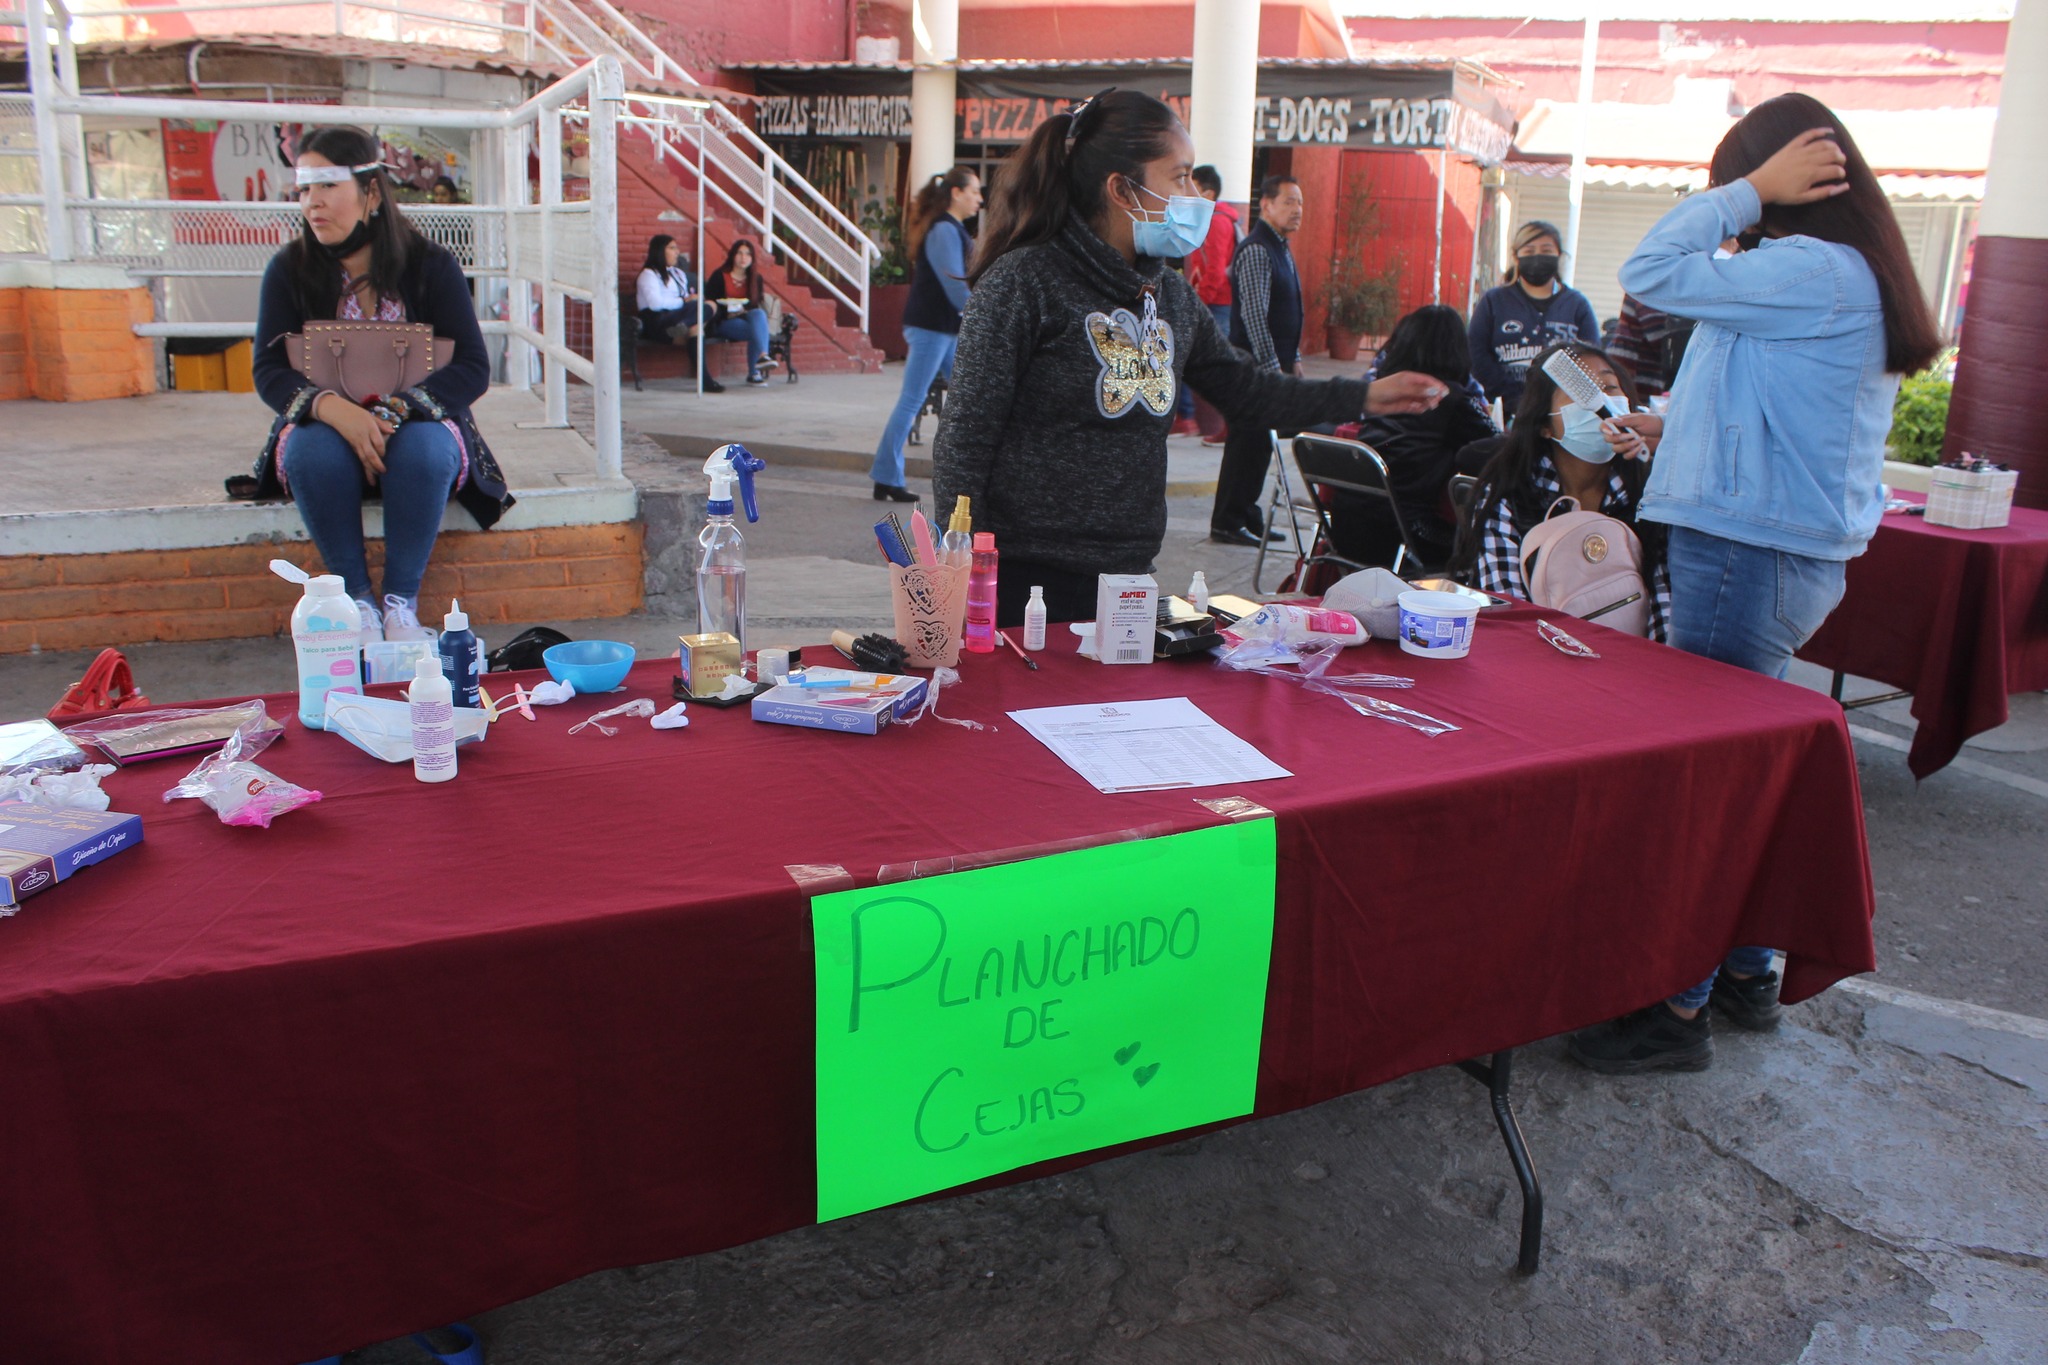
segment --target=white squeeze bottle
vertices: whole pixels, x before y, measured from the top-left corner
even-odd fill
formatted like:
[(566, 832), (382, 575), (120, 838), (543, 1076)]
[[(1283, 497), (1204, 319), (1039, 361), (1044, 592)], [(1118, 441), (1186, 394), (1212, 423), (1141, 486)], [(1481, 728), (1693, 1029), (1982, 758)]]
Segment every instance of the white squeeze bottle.
[(1030, 597), (1025, 609), (1023, 647), (1030, 652), (1045, 649), (1047, 611), (1042, 595), (1042, 587), (1033, 585), (1030, 590)]
[(457, 772), (453, 709), (453, 688), (443, 673), (439, 658), (428, 657), (417, 660), (415, 678), (408, 689), (415, 778), (424, 782), (441, 782), (453, 779)]
[(1205, 613), (1209, 610), (1210, 595), (1204, 571), (1196, 570), (1192, 576), (1187, 596), (1190, 604), (1196, 611)]
[(292, 611), (291, 624), (299, 683), (299, 720), (311, 729), (324, 729), (326, 697), (331, 690), (360, 695), (362, 690), (360, 669), (361, 619), (339, 576), (324, 574), (306, 578), (302, 598)]

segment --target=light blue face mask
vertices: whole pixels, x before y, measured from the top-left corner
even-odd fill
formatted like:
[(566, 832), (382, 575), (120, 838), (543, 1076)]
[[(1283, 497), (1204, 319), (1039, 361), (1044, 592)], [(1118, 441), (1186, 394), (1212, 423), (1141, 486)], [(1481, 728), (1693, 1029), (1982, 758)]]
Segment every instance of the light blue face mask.
[(1566, 452), (1589, 464), (1606, 464), (1614, 458), (1615, 451), (1606, 441), (1602, 428), (1603, 415), (1573, 402), (1559, 411), (1563, 421), (1563, 435), (1554, 439)]
[(1164, 219), (1154, 220), (1132, 216), (1134, 247), (1138, 254), (1163, 259), (1181, 258), (1194, 253), (1205, 242), (1216, 203), (1202, 196), (1163, 196), (1131, 181), (1137, 192), (1165, 201)]

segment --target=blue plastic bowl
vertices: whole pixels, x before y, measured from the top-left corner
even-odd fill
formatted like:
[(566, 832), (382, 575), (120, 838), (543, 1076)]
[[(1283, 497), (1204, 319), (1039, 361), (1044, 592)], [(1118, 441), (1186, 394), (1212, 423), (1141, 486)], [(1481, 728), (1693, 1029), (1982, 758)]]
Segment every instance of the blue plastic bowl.
[(580, 694), (597, 694), (611, 691), (622, 683), (635, 658), (634, 647), (625, 643), (597, 640), (580, 640), (556, 645), (544, 650), (543, 659), (548, 671), (556, 681), (569, 684)]

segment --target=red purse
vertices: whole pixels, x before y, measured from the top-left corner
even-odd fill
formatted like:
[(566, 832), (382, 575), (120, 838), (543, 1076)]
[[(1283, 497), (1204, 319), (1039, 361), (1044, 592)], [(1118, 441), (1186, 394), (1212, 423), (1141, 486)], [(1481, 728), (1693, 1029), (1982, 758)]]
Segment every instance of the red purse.
[(119, 711), (139, 710), (149, 706), (148, 698), (137, 691), (129, 663), (119, 649), (105, 648), (95, 659), (80, 680), (69, 688), (61, 699), (46, 715), (49, 720), (58, 722)]

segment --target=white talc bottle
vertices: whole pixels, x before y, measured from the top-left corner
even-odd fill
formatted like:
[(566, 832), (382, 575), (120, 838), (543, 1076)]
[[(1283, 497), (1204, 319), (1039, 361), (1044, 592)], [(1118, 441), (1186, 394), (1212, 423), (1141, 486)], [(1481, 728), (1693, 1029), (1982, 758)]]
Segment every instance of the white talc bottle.
[(293, 609), (291, 624), (299, 683), (299, 717), (302, 724), (313, 729), (323, 729), (328, 692), (362, 693), (360, 665), (361, 623), (359, 611), (337, 575), (317, 575), (305, 579), (302, 599)]
[(408, 690), (415, 777), (422, 782), (444, 782), (456, 777), (457, 763), (451, 685), (443, 673), (438, 658), (421, 658), (416, 665), (416, 675)]
[(1047, 609), (1042, 597), (1042, 587), (1032, 585), (1024, 616), (1023, 647), (1029, 651), (1044, 650), (1046, 642)]

